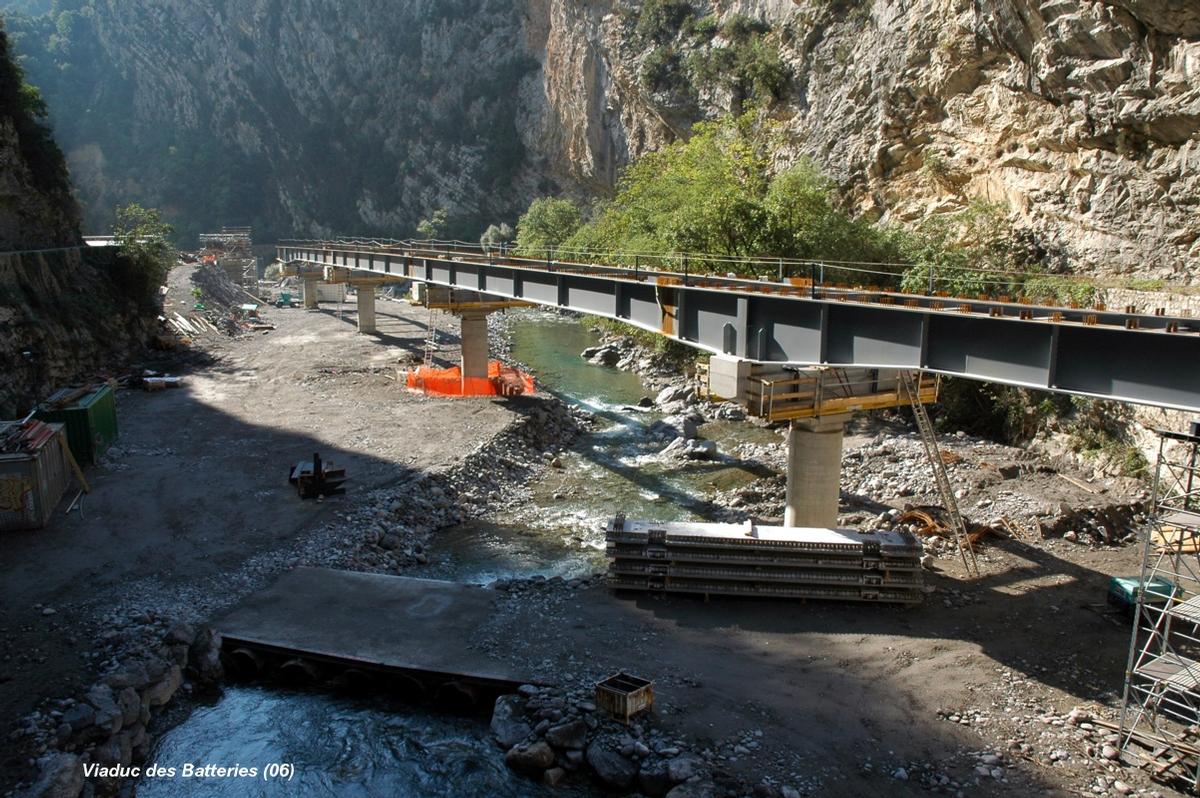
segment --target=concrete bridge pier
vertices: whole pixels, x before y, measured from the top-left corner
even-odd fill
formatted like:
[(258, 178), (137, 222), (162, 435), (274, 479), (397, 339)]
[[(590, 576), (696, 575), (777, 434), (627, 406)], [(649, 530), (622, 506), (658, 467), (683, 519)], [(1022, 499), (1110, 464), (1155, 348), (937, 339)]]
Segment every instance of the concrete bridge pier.
[(832, 417), (790, 422), (787, 440), (788, 444), (787, 477), (784, 524), (788, 527), (836, 527), (839, 501), (841, 457), (845, 426), (850, 414), (841, 414)]
[(358, 333), (363, 334), (373, 334), (377, 332), (376, 315), (376, 299), (374, 286), (360, 285), (356, 290)]
[(302, 296), (304, 309), (318, 309), (319, 285), (319, 280), (315, 278), (304, 277), (303, 282)]
[(487, 330), (487, 312), (482, 310), (465, 310), (460, 313), (461, 369), (462, 379), (481, 378), (486, 379), (488, 375), (489, 345)]

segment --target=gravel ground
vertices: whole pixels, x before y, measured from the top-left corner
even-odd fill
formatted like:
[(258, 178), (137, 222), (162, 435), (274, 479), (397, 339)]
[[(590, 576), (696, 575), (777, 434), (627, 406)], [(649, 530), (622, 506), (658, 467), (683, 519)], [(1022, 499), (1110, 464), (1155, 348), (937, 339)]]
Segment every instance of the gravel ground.
[[(470, 641), (497, 661), (517, 663), (564, 689), (545, 700), (581, 703), (593, 681), (623, 669), (655, 680), (656, 711), (613, 738), (618, 755), (666, 759), (676, 747), (696, 756), (696, 773), (726, 794), (803, 795), (1171, 793), (1110, 759), (1101, 719), (1116, 716), (1129, 626), (1103, 606), (1108, 576), (1136, 573), (1139, 557), (1113, 508), (1136, 503), (1140, 486), (1112, 481), (1078, 486), (1055, 475), (1059, 467), (1020, 451), (955, 436), (945, 442), (966, 514), (983, 521), (1004, 513), (1020, 523), (1018, 536), (988, 539), (979, 579), (967, 579), (957, 559), (944, 551), (927, 575), (928, 601), (917, 608), (613, 595), (601, 579), (504, 582), (500, 610)], [(427, 312), (381, 301), (379, 337), (356, 336), (351, 312), (270, 310), (275, 330), (252, 335), (201, 337), (196, 355), (179, 361), (186, 385), (177, 391), (120, 395), (120, 447), (89, 475), (95, 487), (82, 512), (58, 518), (47, 530), (8, 538), (0, 594), (0, 718), (9, 729), (0, 788), (26, 778), (44, 740), (27, 729), (30, 710), (81, 688), (121, 656), (124, 628), (136, 636), (176, 619), (202, 620), (296, 563), (419, 573), (424, 553), (437, 547), (436, 526), (523, 496), (513, 489), (590, 421), (550, 403), (434, 400), (397, 390), (396, 367), (422, 352)], [(858, 426), (846, 443), (843, 517), (868, 525), (889, 520), (888, 510), (929, 500), (915, 439), (900, 425)], [(315, 451), (349, 470), (348, 494), (321, 502), (301, 502), (285, 481), (288, 467)], [(767, 518), (778, 511), (780, 476), (713, 498), (731, 512)], [(779, 469), (781, 446), (749, 443), (728, 455)], [(172, 275), (172, 301), (190, 305), (190, 286), (178, 270)]]

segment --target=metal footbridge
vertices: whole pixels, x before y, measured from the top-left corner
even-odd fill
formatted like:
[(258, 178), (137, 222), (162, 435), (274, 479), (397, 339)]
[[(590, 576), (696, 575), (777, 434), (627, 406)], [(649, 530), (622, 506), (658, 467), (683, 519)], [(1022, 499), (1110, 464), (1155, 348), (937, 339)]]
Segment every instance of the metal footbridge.
[(1016, 386), (1200, 412), (1200, 318), (1168, 316), (1161, 310), (1145, 313), (1047, 306), (1010, 301), (907, 294), (886, 289), (854, 288), (826, 284), (815, 269), (805, 278), (760, 279), (682, 272), (511, 256), (455, 244), (341, 240), (333, 241), (282, 241), (277, 250), (281, 262), (328, 275), (356, 272), (415, 281), (618, 320), (710, 352), (769, 364), (919, 370)]

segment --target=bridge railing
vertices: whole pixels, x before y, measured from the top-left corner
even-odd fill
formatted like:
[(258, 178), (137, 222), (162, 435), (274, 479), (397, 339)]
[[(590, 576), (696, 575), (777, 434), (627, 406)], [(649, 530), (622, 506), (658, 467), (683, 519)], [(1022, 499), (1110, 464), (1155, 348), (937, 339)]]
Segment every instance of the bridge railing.
[[(346, 236), (329, 239), (281, 241), (279, 246), (318, 249), (345, 248), (432, 258), (456, 257), (486, 260), (489, 264), (611, 276), (641, 281), (656, 280), (661, 283), (774, 291), (787, 294), (805, 293), (813, 298), (908, 304), (913, 296), (931, 298), (952, 309), (957, 301), (1005, 303), (1049, 310), (1106, 312), (1103, 296), (1104, 284), (1095, 280), (1037, 272), (1005, 271), (967, 266), (949, 267), (947, 276), (930, 264), (916, 291), (911, 284), (902, 289), (901, 281), (912, 264), (784, 258), (759, 258), (680, 252), (603, 251), (555, 246), (536, 256), (507, 244), (489, 246), (455, 239), (400, 239)], [(966, 280), (977, 291), (970, 295), (952, 290)], [(1153, 316), (1166, 317), (1165, 308), (1153, 308)], [(1124, 307), (1125, 314), (1137, 313), (1136, 308)]]

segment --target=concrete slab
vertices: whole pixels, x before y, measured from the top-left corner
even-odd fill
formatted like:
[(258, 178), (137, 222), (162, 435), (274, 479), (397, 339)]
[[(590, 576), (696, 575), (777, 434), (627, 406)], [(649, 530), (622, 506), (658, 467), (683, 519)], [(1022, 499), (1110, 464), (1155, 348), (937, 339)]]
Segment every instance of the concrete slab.
[(380, 669), (452, 676), (489, 684), (518, 685), (532, 682), (530, 675), (505, 669), (479, 652), (473, 638), (495, 611), (496, 593), (485, 588), (449, 582), (306, 567), (301, 567), (280, 577), (272, 586), (249, 597), (212, 624), (228, 644), (242, 643), (249, 646)]

